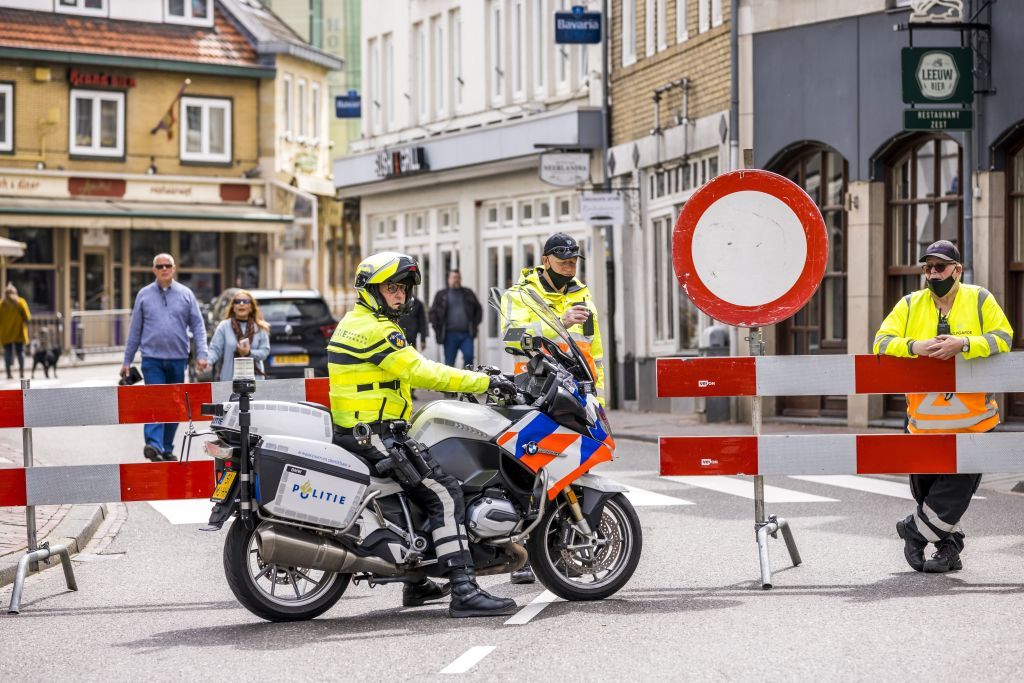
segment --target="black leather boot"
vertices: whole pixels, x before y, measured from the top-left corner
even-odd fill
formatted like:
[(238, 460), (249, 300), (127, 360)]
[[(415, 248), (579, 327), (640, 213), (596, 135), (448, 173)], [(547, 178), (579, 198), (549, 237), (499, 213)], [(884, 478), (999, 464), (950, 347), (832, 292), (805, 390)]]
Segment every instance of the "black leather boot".
[(528, 562), (519, 569), (510, 573), (510, 582), (513, 584), (532, 584), (537, 580), (529, 562)]
[(501, 616), (513, 614), (517, 608), (515, 601), (507, 598), (498, 598), (491, 595), (478, 586), (473, 570), (469, 568), (460, 568), (451, 570), (449, 578), (452, 591), (452, 595), (449, 611), (449, 616), (455, 618), (486, 616)]
[(938, 544), (937, 551), (924, 564), (923, 571), (930, 573), (942, 573), (957, 570), (961, 570), (963, 566), (960, 558), (959, 551), (954, 543), (946, 541)]
[(450, 584), (442, 585), (428, 579), (425, 579), (418, 583), (405, 583), (403, 589), (402, 605), (405, 607), (415, 607), (423, 605), (428, 602), (442, 598), (448, 595), (451, 591)]
[(908, 516), (905, 520), (901, 520), (896, 523), (896, 527), (899, 537), (905, 541), (904, 554), (907, 562), (914, 570), (919, 572), (924, 571), (924, 551), (928, 544), (918, 539), (907, 529), (907, 525), (911, 518)]

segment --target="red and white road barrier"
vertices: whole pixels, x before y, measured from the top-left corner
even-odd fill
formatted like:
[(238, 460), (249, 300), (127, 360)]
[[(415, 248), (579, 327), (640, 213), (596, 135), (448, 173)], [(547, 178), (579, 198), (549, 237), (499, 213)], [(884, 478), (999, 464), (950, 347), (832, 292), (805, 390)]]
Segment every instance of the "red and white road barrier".
[[(54, 388), (0, 391), (0, 427), (51, 427), (183, 422), (189, 419), (187, 405), (191, 406), (192, 418), (196, 421), (212, 419), (200, 415), (200, 404), (227, 401), (231, 393), (231, 382), (71, 388)], [(261, 400), (308, 401), (330, 406), (328, 378), (301, 379), (257, 380), (254, 399)]]
[(737, 436), (717, 437), (664, 437), (660, 438), (661, 476), (719, 475), (788, 475), (1000, 473), (1024, 471), (1024, 439), (1018, 432), (979, 434), (806, 435)]
[(967, 360), (943, 361), (927, 358), (901, 358), (879, 355), (837, 355), (699, 358), (663, 358), (657, 360), (657, 389), (659, 397), (768, 396), (978, 392), (991, 393), (1024, 391), (1024, 353), (1002, 353), (989, 358)]
[(58, 466), (0, 469), (0, 507), (35, 505), (126, 502), (210, 498), (215, 488), (214, 461), (114, 464), (77, 466)]

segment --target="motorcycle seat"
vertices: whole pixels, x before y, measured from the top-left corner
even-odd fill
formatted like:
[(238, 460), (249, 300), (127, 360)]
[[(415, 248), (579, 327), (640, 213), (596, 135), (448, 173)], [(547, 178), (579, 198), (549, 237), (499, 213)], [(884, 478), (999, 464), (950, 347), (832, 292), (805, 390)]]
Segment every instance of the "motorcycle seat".
[(394, 479), (374, 477), (371, 476), (371, 480), (367, 490), (367, 494), (377, 490), (381, 491), (380, 497), (386, 497), (401, 492), (402, 488)]

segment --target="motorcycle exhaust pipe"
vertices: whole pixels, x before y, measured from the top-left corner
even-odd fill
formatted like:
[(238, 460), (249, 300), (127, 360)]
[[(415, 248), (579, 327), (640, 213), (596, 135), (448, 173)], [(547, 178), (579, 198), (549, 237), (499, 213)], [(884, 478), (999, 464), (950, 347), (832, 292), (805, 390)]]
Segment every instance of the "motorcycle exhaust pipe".
[(377, 558), (367, 558), (356, 555), (331, 539), (297, 529), (263, 523), (256, 531), (257, 547), (261, 557), (265, 563), (307, 568), (338, 573), (368, 572), (388, 576), (402, 575), (403, 571), (396, 565)]

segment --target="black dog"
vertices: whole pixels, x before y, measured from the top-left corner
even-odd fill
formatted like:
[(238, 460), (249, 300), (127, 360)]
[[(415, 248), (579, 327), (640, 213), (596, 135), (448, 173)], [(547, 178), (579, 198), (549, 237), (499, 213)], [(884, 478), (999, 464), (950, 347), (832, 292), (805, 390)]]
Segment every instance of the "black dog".
[(61, 355), (61, 350), (58, 345), (51, 343), (49, 331), (47, 328), (41, 328), (38, 332), (36, 338), (31, 341), (30, 346), (30, 351), (33, 361), (31, 377), (34, 378), (35, 369), (42, 364), (45, 377), (50, 378), (50, 369), (52, 369), (54, 378), (57, 378), (57, 367), (58, 361)]

